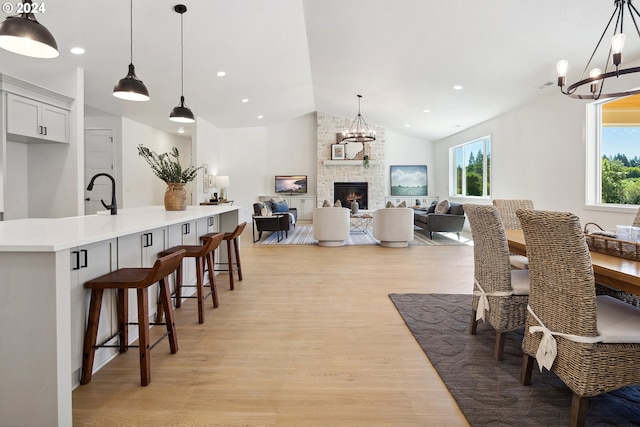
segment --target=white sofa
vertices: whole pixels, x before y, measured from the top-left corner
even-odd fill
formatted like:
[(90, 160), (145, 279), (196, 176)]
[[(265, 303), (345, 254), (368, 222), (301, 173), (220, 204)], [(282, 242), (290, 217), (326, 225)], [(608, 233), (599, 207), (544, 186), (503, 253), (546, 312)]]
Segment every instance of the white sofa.
[(375, 211), (373, 215), (373, 236), (380, 241), (381, 246), (390, 247), (404, 247), (408, 246), (408, 242), (413, 240), (414, 236), (414, 211), (410, 208), (383, 208)]
[(320, 208), (315, 208), (313, 212), (313, 235), (314, 239), (318, 240), (318, 245), (323, 246), (344, 246), (349, 238), (350, 228), (350, 213), (349, 209), (340, 207), (324, 207)]

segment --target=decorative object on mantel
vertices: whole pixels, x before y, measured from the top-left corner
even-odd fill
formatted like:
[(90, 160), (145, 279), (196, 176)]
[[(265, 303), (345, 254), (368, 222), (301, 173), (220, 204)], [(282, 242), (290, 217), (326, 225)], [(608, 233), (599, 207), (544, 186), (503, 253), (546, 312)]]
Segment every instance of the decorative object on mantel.
[(130, 62), (127, 75), (118, 81), (113, 90), (113, 95), (119, 98), (132, 101), (148, 101), (150, 98), (149, 93), (145, 85), (135, 74), (135, 68), (133, 64), (133, 38), (132, 34), (133, 30), (132, 17), (132, 0), (130, 0)]
[(341, 144), (332, 144), (331, 149), (331, 159), (334, 160), (344, 160), (345, 158), (345, 145)]
[[(168, 153), (158, 154), (141, 144), (138, 147), (138, 154), (143, 157), (150, 166), (155, 175), (166, 183), (167, 187), (164, 198), (165, 209), (170, 211), (179, 210), (186, 210), (186, 195), (185, 184), (195, 179), (197, 172), (202, 166), (198, 167), (192, 166), (183, 169), (179, 161), (179, 150), (175, 147)], [(172, 161), (171, 157), (176, 159)]]
[(343, 136), (342, 141), (353, 142), (357, 142), (361, 143), (375, 141), (376, 137), (375, 132), (370, 130), (366, 122), (362, 116), (360, 110), (360, 104), (362, 96), (358, 94), (358, 113), (351, 125), (348, 131), (343, 132)]
[(183, 55), (184, 51), (183, 34), (183, 15), (187, 10), (186, 6), (179, 4), (174, 7), (175, 12), (179, 13), (181, 18), (181, 91), (180, 104), (172, 109), (170, 116), (171, 121), (183, 123), (191, 123), (195, 122), (194, 114), (189, 108), (185, 106), (184, 99), (184, 62)]
[[(622, 62), (622, 51), (625, 41), (625, 37), (623, 33), (624, 19), (624, 8), (627, 7), (633, 26), (640, 39), (640, 31), (637, 23), (640, 18), (640, 13), (632, 4), (632, 0), (614, 0), (615, 9), (584, 69), (579, 81), (570, 85), (565, 89), (568, 64), (567, 60), (562, 60), (557, 63), (558, 85), (563, 94), (575, 99), (593, 99), (621, 97), (640, 93), (637, 83), (631, 82), (630, 86), (634, 89), (613, 93), (602, 93), (605, 80), (612, 77), (618, 78), (623, 75), (636, 73), (640, 72), (640, 67), (632, 67), (624, 69), (618, 68)], [(592, 68), (589, 72), (589, 76), (585, 78), (585, 73), (591, 68), (591, 63), (615, 17), (615, 24), (611, 40), (611, 45), (605, 47), (606, 57), (604, 65), (604, 74), (600, 68)], [(579, 88), (588, 84), (590, 93), (576, 93)], [(610, 66), (616, 67), (614, 70), (609, 70)]]
[[(39, 3), (33, 4), (31, 0), (23, 0), (22, 4), (16, 5), (19, 14), (7, 17), (0, 25), (0, 47), (12, 52), (22, 55), (40, 58), (54, 58), (59, 56), (56, 40), (46, 27), (38, 22), (33, 12), (42, 13), (45, 11), (45, 3)], [(5, 6), (11, 6), (11, 3), (5, 3)]]
[(363, 164), (362, 164), (364, 168), (369, 168), (370, 166), (369, 156), (367, 155), (365, 155), (363, 159)]

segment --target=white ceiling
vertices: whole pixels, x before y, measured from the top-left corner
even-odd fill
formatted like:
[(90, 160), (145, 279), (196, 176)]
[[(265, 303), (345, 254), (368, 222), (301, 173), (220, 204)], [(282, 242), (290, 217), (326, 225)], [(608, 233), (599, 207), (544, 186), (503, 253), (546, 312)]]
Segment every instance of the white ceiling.
[[(571, 65), (569, 80), (577, 79), (613, 11), (613, 0), (185, 0), (188, 11), (184, 16), (185, 68), (184, 92), (186, 103), (196, 115), (221, 128), (265, 126), (319, 111), (350, 118), (357, 114), (357, 94), (362, 94), (362, 114), (367, 122), (401, 133), (434, 141), (496, 116), (537, 96), (556, 92), (555, 62), (567, 58)], [(114, 84), (127, 73), (129, 61), (129, 0), (59, 0), (45, 3), (46, 11), (37, 18), (55, 35), (61, 54), (57, 59), (33, 59), (0, 50), (0, 71), (25, 70), (52, 73), (82, 67), (85, 71), (85, 102), (90, 113), (94, 109), (126, 117), (174, 133), (179, 126), (168, 120), (170, 110), (180, 102), (180, 15), (173, 10), (177, 0), (133, 0), (133, 60), (137, 74), (150, 91), (151, 101), (139, 103), (119, 100), (111, 95)], [(624, 60), (639, 58), (640, 40), (632, 34), (628, 35)], [(87, 50), (81, 57), (69, 53), (69, 49), (77, 44)], [(465, 87), (461, 92), (452, 89), (454, 83)], [(220, 69), (228, 73), (224, 78), (215, 76)], [(554, 84), (543, 89), (537, 88), (547, 82)]]

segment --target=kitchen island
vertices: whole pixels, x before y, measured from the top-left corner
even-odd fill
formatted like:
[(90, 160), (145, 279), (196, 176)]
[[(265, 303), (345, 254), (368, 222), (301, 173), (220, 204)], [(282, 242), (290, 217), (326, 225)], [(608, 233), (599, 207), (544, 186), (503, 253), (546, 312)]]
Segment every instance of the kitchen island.
[[(166, 211), (161, 205), (141, 208), (121, 209), (117, 215), (101, 214), (76, 217), (43, 219), (33, 218), (0, 222), (0, 287), (4, 300), (0, 313), (0, 426), (72, 426), (72, 390), (79, 382), (88, 295), (83, 286), (84, 282), (118, 268), (151, 266), (161, 250), (179, 244), (199, 244), (199, 235), (216, 231), (232, 231), (238, 223), (238, 206), (188, 206), (186, 211)], [(109, 336), (116, 326), (115, 307), (110, 298), (104, 298), (100, 336)], [(118, 354), (115, 349), (101, 349), (102, 354), (96, 353), (95, 370)], [(131, 322), (137, 320), (135, 307), (130, 307)], [(131, 329), (130, 340), (137, 340), (137, 329)]]

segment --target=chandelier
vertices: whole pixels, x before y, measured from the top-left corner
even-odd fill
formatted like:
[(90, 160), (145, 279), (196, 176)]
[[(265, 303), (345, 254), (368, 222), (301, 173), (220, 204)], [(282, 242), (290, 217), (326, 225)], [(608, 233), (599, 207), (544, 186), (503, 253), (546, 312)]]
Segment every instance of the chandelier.
[[(568, 63), (565, 59), (557, 62), (558, 84), (562, 93), (572, 98), (581, 99), (593, 99), (621, 97), (640, 93), (640, 88), (614, 93), (603, 93), (603, 89), (606, 79), (613, 77), (617, 78), (623, 75), (640, 72), (640, 67), (620, 68), (622, 61), (622, 50), (626, 39), (623, 30), (626, 6), (634, 28), (640, 39), (640, 31), (638, 24), (640, 13), (632, 4), (632, 0), (614, 0), (615, 9), (604, 30), (579, 80), (565, 88)], [(599, 68), (592, 68), (589, 72), (589, 77), (584, 77), (591, 66), (591, 63), (614, 20), (613, 33), (604, 68), (604, 72)], [(589, 90), (583, 89), (583, 93), (577, 93), (578, 89), (587, 85)]]
[(360, 102), (363, 95), (357, 95), (358, 99), (358, 113), (351, 125), (348, 131), (342, 133), (342, 141), (353, 142), (368, 142), (375, 141), (376, 137), (375, 132), (370, 130), (367, 124), (361, 114), (360, 109)]

